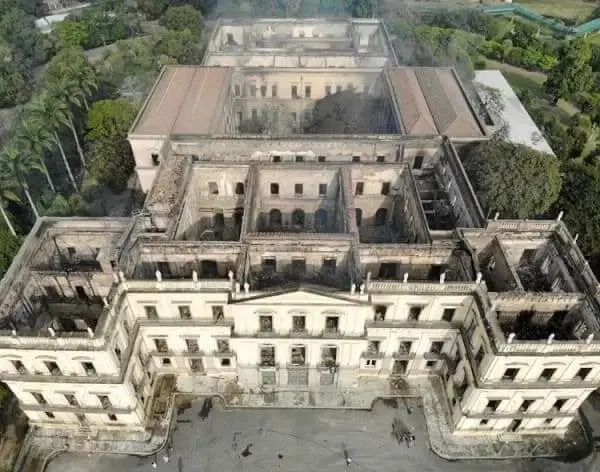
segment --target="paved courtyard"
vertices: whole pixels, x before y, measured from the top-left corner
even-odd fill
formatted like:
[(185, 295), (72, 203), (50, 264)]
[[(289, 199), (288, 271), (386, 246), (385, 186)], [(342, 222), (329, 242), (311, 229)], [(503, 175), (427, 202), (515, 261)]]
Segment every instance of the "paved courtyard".
[[(164, 462), (164, 454), (145, 458), (117, 455), (86, 455), (64, 454), (51, 461), (45, 472), (125, 472), (152, 471), (152, 461), (157, 460), (157, 471), (170, 472), (271, 472), (275, 471), (296, 472), (349, 472), (353, 471), (362, 472), (428, 472), (432, 471), (455, 472), (483, 471), (488, 472), (599, 472), (600, 468), (591, 464), (589, 459), (578, 463), (568, 464), (546, 459), (499, 461), (463, 461), (449, 462), (438, 457), (430, 451), (425, 432), (425, 421), (421, 408), (412, 406), (410, 414), (405, 402), (399, 402), (396, 408), (382, 404), (376, 405), (372, 412), (340, 410), (279, 410), (259, 409), (228, 411), (208, 407), (198, 400), (178, 415), (169, 462)], [(394, 424), (416, 435), (416, 442), (410, 448), (398, 442), (392, 433)], [(345, 459), (346, 452), (353, 461), (347, 468)]]

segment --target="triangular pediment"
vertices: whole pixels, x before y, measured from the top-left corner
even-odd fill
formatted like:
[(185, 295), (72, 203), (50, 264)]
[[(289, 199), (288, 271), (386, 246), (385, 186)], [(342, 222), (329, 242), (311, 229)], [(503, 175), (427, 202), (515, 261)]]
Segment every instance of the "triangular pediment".
[(337, 291), (333, 292), (322, 291), (311, 287), (300, 287), (291, 289), (274, 290), (269, 292), (263, 292), (254, 296), (246, 297), (238, 300), (233, 299), (231, 304), (260, 305), (268, 304), (277, 305), (307, 305), (322, 306), (326, 305), (337, 306), (354, 306), (368, 304), (366, 296), (359, 299), (356, 297), (351, 297), (349, 291), (346, 293)]

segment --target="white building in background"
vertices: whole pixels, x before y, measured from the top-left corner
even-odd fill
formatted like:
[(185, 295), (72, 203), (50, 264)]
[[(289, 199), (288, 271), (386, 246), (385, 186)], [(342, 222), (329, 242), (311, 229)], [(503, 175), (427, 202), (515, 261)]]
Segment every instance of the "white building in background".
[[(131, 218), (43, 218), (37, 222), (0, 285), (0, 372), (34, 425), (84, 430), (142, 431), (153, 426), (169, 410), (172, 391), (219, 397), (224, 403), (239, 404), (248, 396), (295, 392), (298, 406), (319, 404), (322, 393), (359, 389), (372, 392), (359, 407), (368, 407), (377, 396), (404, 396), (418, 380), (433, 375), (441, 377), (451, 424), (457, 434), (562, 433), (577, 414), (577, 407), (600, 383), (600, 343), (593, 338), (599, 329), (598, 283), (562, 221), (485, 220), (457, 153), (464, 144), (486, 138), (486, 132), (452, 69), (398, 67), (379, 21), (258, 21), (254, 23), (223, 22), (216, 27), (203, 67), (166, 67), (129, 132), (140, 182), (148, 194), (143, 209)], [(302, 134), (317, 102), (349, 88), (378, 104), (369, 134)], [(269, 134), (251, 135), (238, 133), (241, 122), (259, 119)], [(297, 61), (318, 57), (339, 67), (299, 66)], [(269, 66), (247, 65), (266, 57)]]

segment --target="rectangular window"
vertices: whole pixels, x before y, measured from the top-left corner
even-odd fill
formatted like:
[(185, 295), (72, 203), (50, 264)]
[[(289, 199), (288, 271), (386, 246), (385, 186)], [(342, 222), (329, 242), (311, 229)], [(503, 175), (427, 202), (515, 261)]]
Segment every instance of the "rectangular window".
[(259, 316), (259, 328), (260, 332), (264, 332), (269, 333), (273, 331), (273, 317), (269, 315), (265, 315), (263, 316)]
[(67, 402), (70, 406), (74, 406), (78, 408), (79, 404), (74, 394), (64, 394), (64, 396)]
[(51, 412), (44, 412), (47, 417), (47, 418), (52, 419), (56, 418), (55, 417), (55, 415)]
[(240, 85), (236, 84), (234, 87), (236, 97), (240, 97), (241, 93), (241, 89)]
[(117, 416), (114, 414), (108, 414), (108, 418), (109, 420), (114, 422), (117, 421)]
[(224, 310), (222, 305), (212, 305), (211, 307), (212, 317), (214, 322), (217, 323), (223, 321), (224, 317)]
[(426, 361), (426, 368), (434, 368), (436, 365), (437, 361), (430, 360), (432, 361)]
[(253, 121), (256, 121), (258, 118), (258, 114), (257, 109), (252, 109), (251, 112), (251, 116)]
[(538, 381), (550, 381), (556, 372), (557, 368), (545, 368), (540, 375)]
[(97, 372), (93, 363), (91, 362), (82, 362), (81, 364), (86, 374), (86, 375), (93, 376), (97, 375)]
[(306, 85), (305, 88), (305, 98), (311, 98), (311, 87), (310, 85)]
[(213, 195), (217, 195), (219, 194), (219, 190), (217, 182), (208, 182), (208, 186), (209, 194)]
[(327, 184), (319, 184), (319, 196), (326, 196), (327, 194)]
[(265, 257), (262, 261), (262, 270), (264, 275), (268, 277), (273, 277), (276, 273), (276, 258), (272, 257)]
[(552, 408), (555, 408), (559, 413), (564, 406), (567, 401), (567, 399), (556, 399)]
[(304, 162), (304, 156), (300, 155), (296, 155), (295, 158), (295, 162)]
[(33, 392), (31, 394), (34, 398), (38, 404), (43, 405), (47, 405), (48, 403), (47, 401), (41, 393)]
[(481, 363), (485, 356), (485, 351), (482, 345), (480, 347), (475, 357), (475, 360), (478, 365)]
[(272, 158), (272, 162), (277, 163), (281, 162), (281, 157), (279, 156), (273, 156)]
[(157, 153), (152, 153), (151, 156), (153, 166), (155, 167), (159, 166), (160, 162), (159, 154)]
[(410, 307), (409, 312), (408, 319), (412, 321), (418, 321), (420, 316), (423, 309), (423, 307), (421, 306), (414, 306)]
[(296, 85), (292, 85), (291, 88), (291, 94), (292, 98), (298, 98), (298, 89)]
[(408, 354), (411, 352), (412, 344), (413, 346), (413, 341), (401, 341), (399, 347), (399, 353), (404, 354)]
[(154, 342), (156, 351), (160, 353), (167, 353), (169, 349), (168, 344), (166, 339), (160, 338), (154, 338), (153, 341)]
[(57, 363), (52, 361), (44, 361), (44, 364), (52, 376), (62, 376), (62, 373)]
[(342, 87), (341, 85), (337, 85), (336, 88), (336, 93), (341, 93), (342, 91)]
[(501, 400), (488, 400), (487, 404), (485, 408), (485, 412), (495, 412), (498, 408), (501, 402)]
[(294, 187), (294, 191), (295, 195), (302, 195), (303, 193), (303, 184), (295, 184)]
[(262, 346), (260, 349), (260, 367), (275, 367), (275, 346)]
[(586, 381), (586, 380), (592, 369), (590, 368), (580, 368), (577, 372), (575, 376), (575, 379), (581, 381)]
[(187, 351), (187, 352), (192, 353), (197, 353), (200, 351), (199, 348), (198, 340), (193, 338), (189, 338), (185, 340)]
[(531, 406), (535, 401), (536, 400), (530, 399), (524, 399), (521, 404), (519, 408), (519, 411), (522, 412), (527, 412)]
[(304, 316), (293, 316), (292, 319), (292, 331), (297, 333), (300, 332), (305, 332), (306, 330), (306, 317)]
[(112, 404), (108, 395), (97, 395), (98, 398), (103, 409), (108, 409), (112, 408)]
[(361, 159), (360, 156), (352, 156), (352, 162), (356, 162), (354, 163), (360, 162)]
[(514, 368), (507, 368), (504, 373), (502, 377), (503, 380), (509, 380), (514, 381), (518, 374), (520, 369)]
[(262, 109), (261, 112), (261, 120), (266, 123), (268, 120), (268, 110), (264, 109)]
[(443, 348), (444, 342), (442, 341), (434, 341), (431, 343), (430, 352), (430, 353), (435, 354), (441, 354)]
[(250, 96), (252, 97), (256, 97), (257, 87), (255, 85), (251, 85), (250, 88)]
[(276, 84), (275, 84), (273, 85), (272, 86), (272, 97), (276, 98), (278, 94), (278, 89)]
[(325, 94), (326, 96), (330, 96), (332, 91), (332, 89), (331, 85), (326, 85), (325, 88)]
[(364, 182), (357, 182), (355, 188), (355, 195), (363, 195), (364, 189)]
[(383, 184), (382, 182), (381, 195), (389, 195), (390, 191), (390, 182), (384, 182)]
[(317, 161), (321, 163), (325, 162), (326, 160), (326, 156), (318, 156)]
[(265, 98), (267, 95), (267, 86), (265, 85), (261, 85), (260, 89), (261, 91), (261, 97)]
[(270, 186), (270, 194), (273, 195), (279, 195), (279, 184), (277, 183), (271, 183)]
[(456, 309), (454, 308), (445, 308), (442, 315), (442, 320), (447, 322), (451, 322), (456, 312)]
[(156, 306), (152, 305), (145, 305), (144, 308), (146, 316), (149, 319), (158, 319), (158, 315), (157, 311)]
[(384, 163), (385, 161), (385, 156), (380, 155), (376, 157), (376, 162), (379, 163)]
[(15, 370), (20, 374), (25, 374), (28, 372), (27, 371), (23, 363), (19, 360), (12, 360), (11, 362)]
[(188, 320), (192, 319), (191, 318), (191, 311), (190, 306), (186, 305), (179, 305), (178, 308), (179, 315), (181, 319)]
[(338, 332), (339, 324), (339, 317), (335, 316), (327, 316), (326, 319), (325, 328), (326, 332), (331, 333), (336, 333)]

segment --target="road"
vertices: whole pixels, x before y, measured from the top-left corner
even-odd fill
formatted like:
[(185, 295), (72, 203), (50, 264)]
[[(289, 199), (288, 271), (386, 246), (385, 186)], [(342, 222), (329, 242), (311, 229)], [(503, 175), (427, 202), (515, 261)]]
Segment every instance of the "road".
[[(313, 471), (326, 472), (415, 472), (597, 472), (589, 459), (572, 465), (550, 460), (466, 461), (449, 462), (438, 457), (430, 451), (424, 429), (424, 419), (420, 409), (415, 409), (410, 416), (401, 406), (398, 410), (382, 406), (372, 412), (333, 410), (246, 410), (238, 411), (204, 410), (198, 402), (179, 416), (173, 438), (173, 449), (168, 463), (164, 462), (164, 453), (155, 457), (141, 458), (132, 456), (98, 455), (87, 456), (68, 454), (60, 455), (50, 463), (46, 472), (116, 472), (133, 472), (152, 471), (152, 461), (157, 460), (157, 470), (165, 472), (269, 472), (274, 471), (299, 472)], [(392, 435), (392, 423), (396, 417), (416, 435), (416, 443), (411, 447), (400, 445)], [(344, 456), (346, 449), (353, 462), (347, 468)]]

